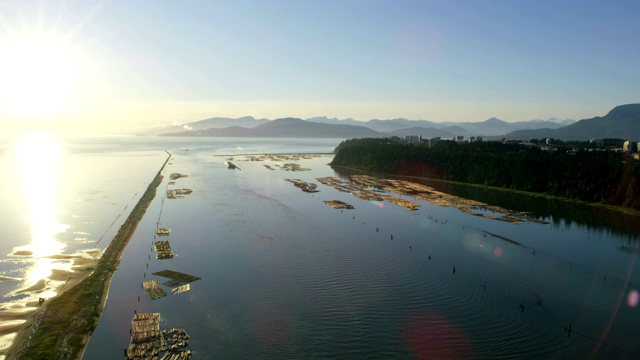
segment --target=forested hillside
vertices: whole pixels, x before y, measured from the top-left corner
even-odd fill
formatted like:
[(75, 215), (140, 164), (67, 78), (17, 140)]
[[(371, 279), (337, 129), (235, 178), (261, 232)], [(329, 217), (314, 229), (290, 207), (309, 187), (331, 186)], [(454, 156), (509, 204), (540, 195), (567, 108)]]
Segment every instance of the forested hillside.
[(388, 139), (358, 139), (344, 141), (336, 149), (336, 153), (331, 165), (349, 167), (365, 171), (401, 175), (416, 176), (483, 185), (546, 194), (565, 198), (640, 209), (640, 164), (625, 153), (610, 151), (591, 151), (583, 150), (573, 153), (565, 150), (547, 151), (518, 144), (491, 142), (458, 143), (451, 141), (442, 141), (432, 148), (422, 144), (409, 144)]

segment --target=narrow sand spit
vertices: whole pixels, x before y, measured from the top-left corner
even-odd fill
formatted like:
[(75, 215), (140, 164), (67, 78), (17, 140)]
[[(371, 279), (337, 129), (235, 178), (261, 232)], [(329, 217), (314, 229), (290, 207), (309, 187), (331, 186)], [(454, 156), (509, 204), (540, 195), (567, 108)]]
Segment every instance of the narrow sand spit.
[[(6, 355), (12, 356), (8, 352), (13, 345), (23, 342), (31, 335), (32, 327), (37, 317), (46, 309), (48, 298), (40, 305), (38, 299), (40, 294), (60, 294), (89, 275), (95, 266), (100, 255), (100, 249), (92, 249), (76, 254), (60, 254), (46, 257), (57, 260), (65, 260), (71, 262), (70, 270), (62, 269), (53, 269), (51, 274), (47, 278), (39, 279), (36, 283), (13, 292), (17, 294), (29, 294), (25, 299), (20, 301), (0, 304), (0, 359), (4, 359)], [(20, 279), (0, 277), (0, 281), (20, 281)]]

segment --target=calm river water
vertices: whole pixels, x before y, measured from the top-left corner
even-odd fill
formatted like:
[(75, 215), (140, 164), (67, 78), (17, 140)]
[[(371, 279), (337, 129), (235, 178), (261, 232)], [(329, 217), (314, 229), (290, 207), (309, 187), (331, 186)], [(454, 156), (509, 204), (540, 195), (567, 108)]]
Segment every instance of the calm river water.
[[(519, 211), (527, 211), (548, 224), (529, 223), (513, 224), (465, 214), (453, 207), (442, 207), (406, 197), (422, 206), (411, 212), (391, 203), (365, 201), (316, 182), (317, 177), (333, 176), (348, 179), (348, 172), (329, 167), (330, 153), (340, 140), (222, 139), (129, 138), (66, 140), (75, 157), (58, 186), (63, 190), (72, 182), (83, 190), (60, 191), (62, 211), (54, 216), (67, 227), (54, 236), (69, 248), (93, 247), (106, 230), (110, 237), (97, 244), (101, 247), (114, 236), (106, 229), (130, 201), (136, 200), (166, 158), (165, 149), (173, 154), (172, 164), (167, 167), (163, 184), (128, 246), (112, 282), (105, 311), (85, 354), (86, 359), (122, 359), (134, 312), (161, 312), (161, 328), (184, 327), (190, 336), (195, 359), (410, 358), (638, 358), (640, 351), (639, 269), (636, 263), (639, 235), (637, 219), (590, 207), (438, 182), (431, 185), (453, 193)], [(150, 273), (168, 269), (198, 276), (188, 292), (150, 301), (142, 291), (141, 281), (156, 278), (166, 280)], [(248, 162), (243, 154), (326, 153), (309, 160), (293, 161), (310, 171), (292, 172), (279, 169), (274, 161)], [(157, 223), (172, 230), (169, 240), (176, 258), (156, 261), (151, 247)], [(304, 193), (284, 179), (300, 179), (318, 184), (318, 193)], [(165, 199), (165, 188), (192, 188), (193, 193), (181, 199)], [(18, 218), (15, 225), (4, 224), (28, 241), (27, 220)], [(326, 205), (321, 200), (341, 200), (356, 206), (353, 210), (337, 210)], [(103, 205), (87, 207), (87, 214), (71, 211), (77, 198)], [(230, 156), (242, 169), (229, 170), (223, 162)], [(188, 175), (169, 186), (169, 174), (175, 172)], [(2, 245), (5, 253), (20, 245)], [(90, 216), (92, 225), (81, 222), (82, 216)], [(4, 275), (12, 275), (11, 267), (5, 263)]]

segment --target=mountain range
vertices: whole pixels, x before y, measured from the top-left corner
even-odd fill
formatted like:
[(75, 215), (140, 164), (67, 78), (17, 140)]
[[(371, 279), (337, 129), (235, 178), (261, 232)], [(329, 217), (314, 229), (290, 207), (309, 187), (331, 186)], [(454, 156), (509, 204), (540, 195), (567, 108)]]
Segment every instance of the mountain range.
[(564, 140), (586, 140), (594, 138), (623, 138), (640, 139), (640, 103), (616, 106), (608, 114), (578, 121), (556, 119), (509, 122), (494, 118), (479, 122), (434, 122), (426, 120), (410, 120), (401, 118), (388, 120), (375, 119), (364, 122), (349, 118), (340, 120), (336, 118), (318, 117), (305, 119), (287, 118), (273, 120), (265, 119), (256, 119), (250, 116), (235, 119), (218, 117), (198, 121), (185, 124), (145, 130), (142, 135), (185, 136), (239, 137), (321, 137), (342, 138), (403, 136), (412, 135), (421, 135), (426, 138), (434, 137), (449, 138), (456, 136), (481, 136), (489, 138), (505, 138), (526, 140), (532, 138), (554, 138)]
[(567, 126), (555, 129), (545, 129), (525, 130), (517, 131), (507, 134), (509, 138), (514, 139), (547, 138), (552, 138), (564, 140), (587, 140), (597, 138), (609, 138), (628, 139), (636, 141), (640, 139), (640, 104), (628, 104), (615, 107), (604, 116), (584, 119)]

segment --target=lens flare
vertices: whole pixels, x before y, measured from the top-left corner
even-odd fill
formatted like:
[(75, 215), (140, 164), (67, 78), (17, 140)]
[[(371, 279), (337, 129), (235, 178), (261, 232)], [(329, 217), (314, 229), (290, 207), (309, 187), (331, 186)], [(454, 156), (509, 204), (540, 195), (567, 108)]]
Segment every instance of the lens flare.
[(453, 322), (447, 318), (438, 314), (417, 314), (408, 320), (404, 330), (405, 339), (408, 349), (415, 359), (460, 359), (469, 358), (469, 355), (473, 353), (472, 345), (468, 335), (459, 327)]
[(372, 204), (380, 208), (383, 208), (384, 206), (383, 202), (379, 201), (376, 201), (374, 200), (369, 202)]
[(629, 292), (629, 294), (627, 298), (627, 302), (630, 307), (636, 307), (638, 304), (640, 300), (640, 295), (638, 291), (637, 290), (633, 290)]
[(503, 255), (503, 251), (501, 247), (500, 246), (496, 246), (493, 251), (493, 254), (494, 256), (499, 258), (500, 257)]

